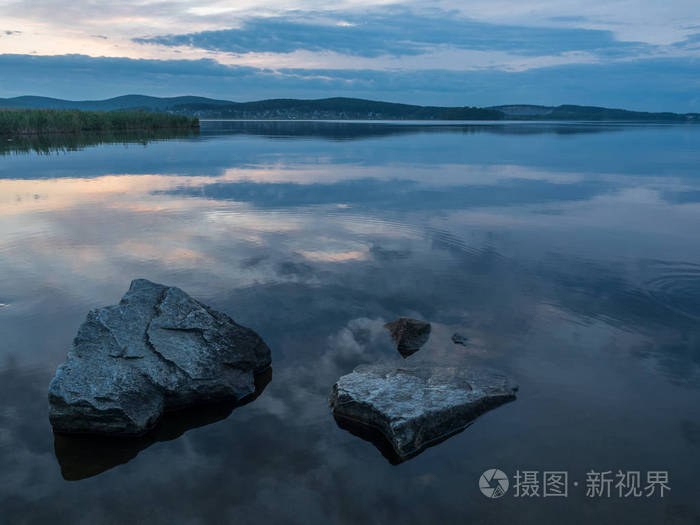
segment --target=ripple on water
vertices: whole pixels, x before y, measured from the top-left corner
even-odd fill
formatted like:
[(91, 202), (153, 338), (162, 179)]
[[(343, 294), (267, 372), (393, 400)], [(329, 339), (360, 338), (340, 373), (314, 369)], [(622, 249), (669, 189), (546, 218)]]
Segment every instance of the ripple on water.
[(681, 262), (652, 261), (647, 269), (649, 277), (645, 284), (645, 288), (652, 298), (670, 310), (695, 319), (700, 319), (700, 264)]

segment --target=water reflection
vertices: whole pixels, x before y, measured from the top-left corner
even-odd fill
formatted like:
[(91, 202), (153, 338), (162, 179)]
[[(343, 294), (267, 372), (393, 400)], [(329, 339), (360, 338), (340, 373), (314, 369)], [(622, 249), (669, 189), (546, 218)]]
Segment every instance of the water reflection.
[(221, 133), (260, 136), (272, 139), (298, 139), (318, 138), (335, 141), (356, 140), (406, 135), (420, 133), (495, 134), (512, 135), (560, 134), (565, 135), (589, 133), (602, 133), (622, 130), (629, 126), (612, 123), (597, 124), (558, 122), (532, 123), (525, 122), (509, 123), (498, 122), (482, 123), (463, 123), (452, 121), (407, 121), (403, 122), (387, 121), (363, 121), (359, 122), (337, 121), (238, 121), (213, 120), (204, 122), (206, 134), (216, 134)]
[(300, 184), (296, 183), (270, 183), (263, 185), (256, 182), (218, 182), (167, 190), (168, 194), (247, 202), (262, 207), (286, 207), (325, 204), (344, 204), (362, 208), (405, 209), (451, 209), (480, 206), (512, 205), (553, 201), (586, 200), (610, 187), (599, 182), (582, 182), (578, 184), (559, 184), (546, 181), (527, 181), (513, 180), (497, 185), (491, 184), (463, 186), (442, 185), (436, 188), (424, 185), (417, 181), (401, 179), (391, 180), (362, 179), (325, 183)]
[(155, 141), (191, 138), (199, 135), (199, 130), (169, 130), (142, 130), (130, 132), (95, 132), (35, 135), (14, 136), (9, 138), (0, 136), (0, 156), (24, 153), (35, 153), (41, 155), (47, 155), (79, 151), (86, 148), (106, 144), (138, 144), (144, 146)]
[(54, 433), (54, 452), (60, 465), (62, 477), (69, 481), (75, 481), (91, 477), (134, 459), (141, 451), (158, 442), (169, 441), (178, 438), (189, 430), (226, 419), (235, 409), (250, 403), (259, 397), (272, 379), (272, 369), (271, 368), (255, 377), (255, 392), (238, 403), (224, 402), (188, 408), (165, 414), (155, 428), (142, 436), (134, 437), (116, 437), (71, 435)]
[[(648, 177), (680, 178), (698, 173), (693, 161), (697, 126), (641, 126), (593, 124), (565, 124), (463, 125), (459, 126), (390, 124), (296, 123), (204, 122), (198, 136), (152, 141), (146, 149), (137, 142), (112, 143), (51, 156), (5, 155), (0, 163), (0, 179), (43, 179), (80, 176), (86, 178), (117, 174), (138, 174), (213, 177), (239, 172), (251, 178), (274, 172), (279, 176), (289, 169), (313, 171), (319, 176), (354, 178), (411, 178), (417, 170), (437, 181), (447, 174), (450, 181), (461, 176), (488, 178), (516, 177), (565, 178), (590, 176), (593, 182), (602, 177), (609, 181), (626, 174), (652, 182)], [(278, 125), (283, 127), (290, 140), (276, 140), (274, 129)], [(687, 192), (693, 188), (665, 184), (658, 189)], [(352, 135), (355, 140), (333, 140), (336, 133)], [(635, 155), (619, 155), (632, 146)]]
[(351, 419), (334, 416), (335, 421), (340, 428), (359, 438), (371, 443), (391, 465), (398, 465), (413, 458), (425, 452), (428, 448), (436, 446), (442, 443), (448, 439), (466, 430), (472, 423), (466, 425), (451, 433), (429, 443), (410, 455), (403, 456), (399, 456), (394, 449), (392, 445), (382, 433), (376, 428), (358, 423)]
[[(389, 122), (361, 123), (311, 121), (302, 123), (291, 121), (206, 121), (203, 127), (202, 139), (212, 140), (223, 135), (261, 136), (270, 139), (292, 139), (359, 140), (424, 133), (495, 134), (507, 134), (511, 135), (600, 133), (624, 130), (625, 126), (618, 124), (590, 124), (550, 123), (542, 124), (522, 123), (508, 124), (498, 123), (484, 124), (434, 123), (393, 123)], [(0, 156), (27, 153), (46, 155), (80, 151), (87, 148), (108, 144), (126, 145), (131, 144), (144, 146), (152, 142), (176, 139), (188, 139), (200, 137), (200, 130), (145, 130), (126, 132), (94, 132), (0, 137)]]
[(645, 269), (648, 277), (645, 287), (654, 298), (668, 308), (700, 321), (700, 264), (660, 261), (650, 261)]
[[(476, 489), (479, 476), (487, 468), (568, 470), (582, 485), (589, 469), (670, 470), (673, 500), (590, 502), (575, 492), (561, 505), (528, 501), (527, 515), (545, 524), (581, 515), (581, 521), (689, 522), (700, 517), (696, 499), (700, 378), (697, 226), (700, 222), (700, 127), (617, 127), (615, 132), (562, 133), (548, 128), (532, 133), (464, 132), (439, 126), (396, 134), (334, 124), (333, 135), (367, 135), (340, 141), (300, 124), (237, 124), (230, 130), (202, 128), (200, 136), (128, 146), (105, 144), (59, 155), (11, 154), (0, 159), (0, 304), (0, 398), (0, 513), (8, 523), (42, 521), (58, 515), (73, 523), (144, 521), (144, 509), (152, 509), (155, 521), (283, 521), (291, 514), (306, 523), (345, 522), (518, 521), (526, 503), (509, 497), (492, 506)], [(136, 275), (178, 286), (259, 333), (273, 350), (276, 377), (257, 401), (219, 421), (145, 448), (130, 448), (116, 463), (136, 454), (136, 460), (77, 483), (65, 483), (55, 458), (46, 405), (46, 388), (89, 308), (115, 303)], [(434, 324), (428, 346), (407, 359), (492, 365), (520, 383), (519, 401), (483, 415), (468, 430), (394, 467), (370, 444), (337, 427), (326, 402), (334, 382), (358, 365), (399, 356), (383, 324), (400, 316), (428, 319)], [(80, 458), (66, 471), (78, 478), (115, 463)], [(453, 344), (455, 331), (468, 337), (468, 346)], [(294, 140), (271, 140), (277, 134), (299, 137)]]

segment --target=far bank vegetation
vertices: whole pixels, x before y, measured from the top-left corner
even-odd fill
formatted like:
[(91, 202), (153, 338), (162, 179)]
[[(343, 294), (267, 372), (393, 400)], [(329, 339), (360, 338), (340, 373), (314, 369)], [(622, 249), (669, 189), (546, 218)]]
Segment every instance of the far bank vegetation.
[(69, 110), (39, 109), (0, 109), (0, 135), (19, 135), (94, 132), (122, 132), (144, 130), (177, 129), (199, 128), (199, 118), (171, 114), (140, 111), (91, 111)]

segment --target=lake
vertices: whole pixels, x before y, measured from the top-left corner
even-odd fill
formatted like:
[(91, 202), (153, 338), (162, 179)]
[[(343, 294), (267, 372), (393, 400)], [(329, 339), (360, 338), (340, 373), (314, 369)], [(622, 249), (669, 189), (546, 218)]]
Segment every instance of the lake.
[[(199, 134), (61, 143), (5, 143), (0, 150), (0, 523), (558, 523), (700, 523), (700, 128), (696, 125), (569, 123), (203, 122)], [(47, 387), (90, 308), (116, 303), (138, 276), (175, 286), (259, 332), (272, 350), (272, 370), (254, 400), (243, 406), (213, 406), (170, 415), (153, 433), (138, 439), (109, 441), (53, 435), (48, 419)], [(383, 325), (401, 315), (431, 321), (433, 328), (429, 344), (403, 363), (432, 362), (498, 368), (519, 383), (518, 399), (483, 415), (462, 432), (400, 464), (391, 463), (376, 445), (337, 426), (327, 402), (334, 381), (361, 363), (400, 359)], [(640, 472), (642, 490), (653, 474), (666, 473), (670, 490), (620, 496), (616, 473)], [(511, 488), (502, 498), (488, 499), (478, 489), (481, 474), (494, 467), (508, 474)], [(567, 497), (543, 497), (545, 471), (567, 473)], [(531, 497), (516, 493), (516, 474), (535, 472), (539, 492)], [(598, 473), (612, 479), (611, 494), (587, 493)], [(465, 346), (451, 342), (455, 331), (467, 338)]]

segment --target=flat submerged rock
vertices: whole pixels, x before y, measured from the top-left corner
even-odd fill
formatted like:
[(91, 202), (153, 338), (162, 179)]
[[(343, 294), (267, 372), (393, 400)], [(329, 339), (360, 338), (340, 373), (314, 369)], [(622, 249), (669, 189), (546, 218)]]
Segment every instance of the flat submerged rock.
[(341, 421), (348, 421), (370, 427), (380, 432), (388, 441), (399, 458), (406, 459), (415, 455), (427, 447), (460, 431), (482, 413), (514, 399), (518, 387), (502, 374), (493, 370), (441, 366), (399, 367), (383, 364), (358, 366), (352, 373), (342, 376), (334, 386), (330, 401), (334, 416)]
[(271, 361), (270, 350), (257, 333), (236, 323), (229, 317), (197, 301), (178, 288), (157, 284), (144, 279), (136, 279), (119, 304), (91, 310), (79, 329), (65, 363), (60, 365), (49, 387), (49, 419), (56, 432), (131, 435), (141, 434), (153, 427), (163, 413), (167, 411), (222, 400), (242, 400), (255, 392), (255, 375), (269, 368)]

